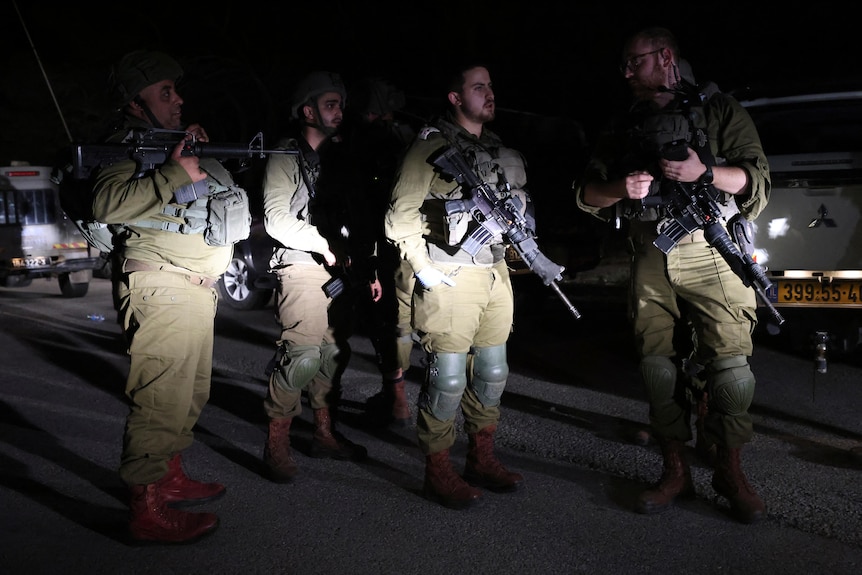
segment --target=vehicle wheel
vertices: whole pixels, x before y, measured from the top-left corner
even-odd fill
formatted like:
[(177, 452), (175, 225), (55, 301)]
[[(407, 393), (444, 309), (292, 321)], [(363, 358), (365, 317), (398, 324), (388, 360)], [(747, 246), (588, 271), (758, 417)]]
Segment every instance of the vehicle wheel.
[(25, 287), (29, 286), (32, 282), (32, 277), (22, 274), (16, 275), (9, 275), (4, 278), (0, 279), (3, 287), (14, 288), (21, 287)]
[(217, 288), (220, 300), (225, 302), (231, 308), (242, 310), (260, 309), (266, 305), (272, 296), (272, 290), (266, 289), (255, 289), (250, 280), (249, 266), (241, 259), (235, 257), (217, 283)]
[(85, 296), (88, 292), (89, 285), (89, 281), (83, 282), (73, 282), (73, 281), (69, 273), (64, 273), (59, 275), (59, 284), (63, 297), (70, 298), (76, 298)]

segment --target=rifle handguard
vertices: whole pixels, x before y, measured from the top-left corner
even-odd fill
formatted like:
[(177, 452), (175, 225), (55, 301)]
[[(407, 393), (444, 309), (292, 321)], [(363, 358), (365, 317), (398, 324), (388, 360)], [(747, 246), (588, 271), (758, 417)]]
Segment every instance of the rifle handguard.
[(540, 254), (534, 262), (533, 270), (542, 280), (544, 285), (548, 286), (555, 281), (560, 281), (563, 279), (562, 272), (566, 269), (552, 261), (545, 256)]

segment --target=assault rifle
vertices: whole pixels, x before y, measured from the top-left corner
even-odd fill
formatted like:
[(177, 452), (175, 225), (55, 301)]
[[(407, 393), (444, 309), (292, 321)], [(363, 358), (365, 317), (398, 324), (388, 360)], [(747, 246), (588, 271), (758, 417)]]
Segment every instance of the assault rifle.
[(715, 197), (718, 192), (712, 184), (707, 184), (701, 179), (693, 185), (674, 181), (672, 186), (667, 186), (661, 198), (661, 204), (665, 209), (670, 218), (662, 227), (659, 235), (653, 243), (664, 253), (668, 254), (684, 236), (697, 230), (703, 230), (704, 236), (709, 245), (717, 250), (741, 280), (746, 287), (752, 287), (761, 301), (767, 308), (778, 326), (782, 325), (785, 320), (768, 299), (766, 292), (772, 285), (764, 270), (753, 258), (747, 250), (743, 251), (736, 245), (721, 222), (722, 214)]
[(510, 196), (502, 198), (496, 189), (489, 184), (480, 180), (456, 146), (447, 146), (428, 160), (446, 176), (453, 179), (469, 193), (462, 199), (448, 201), (446, 205), (447, 216), (466, 211), (481, 225), (472, 231), (459, 246), (473, 256), (495, 236), (506, 236), (514, 248), (530, 269), (540, 277), (545, 285), (551, 286), (577, 320), (582, 316), (555, 282), (561, 279), (565, 268), (551, 261), (540, 251), (533, 232), (527, 225), (526, 219), (521, 212), (523, 205), (519, 198)]
[(77, 180), (87, 180), (94, 170), (124, 159), (134, 159), (137, 164), (136, 178), (166, 162), (181, 139), (187, 139), (182, 155), (223, 159), (241, 159), (262, 158), (270, 154), (285, 154), (298, 155), (299, 149), (264, 149), (262, 132), (258, 132), (249, 143), (213, 143), (197, 141), (191, 134), (181, 130), (154, 129), (140, 130), (131, 141), (121, 143), (77, 144), (72, 146), (71, 155), (71, 170), (68, 175)]

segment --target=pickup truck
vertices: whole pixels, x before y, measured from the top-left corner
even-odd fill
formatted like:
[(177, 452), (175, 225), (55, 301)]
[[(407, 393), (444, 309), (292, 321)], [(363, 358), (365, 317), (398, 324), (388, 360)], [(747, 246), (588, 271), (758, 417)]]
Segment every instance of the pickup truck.
[(764, 268), (773, 286), (767, 293), (769, 299), (786, 319), (780, 333), (792, 347), (822, 356), (828, 353), (834, 357), (857, 355), (862, 343), (862, 199), (862, 91), (846, 91), (785, 93), (739, 100), (756, 123), (770, 166), (772, 189), (768, 204), (754, 223), (754, 258)]
[(94, 270), (102, 261), (98, 254), (91, 254), (87, 243), (74, 223), (66, 215), (61, 208), (57, 184), (51, 180), (52, 167), (24, 165), (0, 166), (0, 287), (26, 287), (35, 278), (57, 278), (62, 296), (72, 298), (86, 295)]

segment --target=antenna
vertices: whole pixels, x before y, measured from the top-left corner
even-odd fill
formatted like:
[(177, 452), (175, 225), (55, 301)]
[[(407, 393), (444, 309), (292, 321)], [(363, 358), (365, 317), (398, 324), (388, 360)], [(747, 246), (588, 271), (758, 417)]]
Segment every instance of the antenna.
[(73, 143), (73, 138), (60, 108), (52, 87), (29, 33), (20, 11), (15, 0), (12, 1), (23, 28), (34, 54), (54, 103), (70, 143)]

